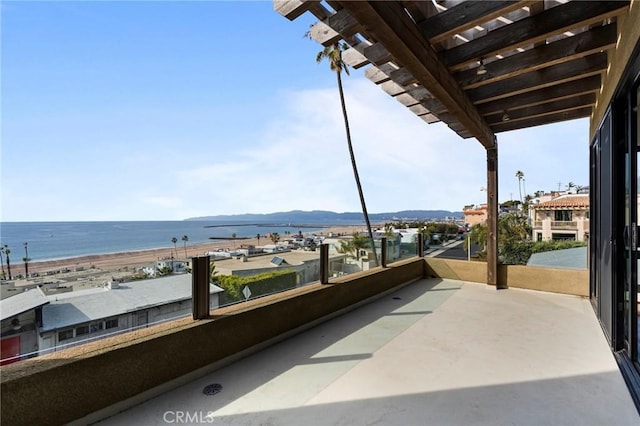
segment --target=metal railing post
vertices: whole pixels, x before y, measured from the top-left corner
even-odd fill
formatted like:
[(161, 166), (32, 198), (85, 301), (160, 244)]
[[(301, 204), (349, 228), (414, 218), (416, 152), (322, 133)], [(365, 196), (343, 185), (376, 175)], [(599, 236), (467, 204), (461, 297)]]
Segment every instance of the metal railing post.
[(210, 256), (204, 256), (202, 257), (196, 257), (192, 258), (192, 311), (194, 320), (208, 318), (210, 315), (210, 293), (209, 289), (210, 263)]
[(329, 244), (320, 244), (320, 280), (321, 284), (329, 284)]
[(424, 257), (425, 253), (424, 246), (424, 236), (422, 233), (418, 233), (417, 236), (417, 253), (418, 257)]
[(387, 266), (387, 259), (388, 255), (387, 250), (387, 243), (388, 241), (386, 237), (382, 237), (384, 238), (381, 238), (381, 266), (384, 268), (388, 267)]

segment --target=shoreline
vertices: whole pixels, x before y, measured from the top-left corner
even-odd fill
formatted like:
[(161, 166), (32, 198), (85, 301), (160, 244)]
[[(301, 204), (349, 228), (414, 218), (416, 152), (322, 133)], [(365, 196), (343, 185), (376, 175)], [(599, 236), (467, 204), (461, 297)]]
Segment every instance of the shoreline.
[[(158, 260), (170, 259), (173, 254), (175, 259), (184, 259), (184, 247), (176, 247), (168, 246), (158, 248), (99, 254), (86, 255), (64, 258), (36, 261), (28, 263), (30, 275), (34, 273), (43, 274), (64, 269), (76, 270), (81, 267), (85, 270), (98, 269), (105, 271), (115, 271), (125, 268), (145, 266)], [(227, 249), (232, 250), (243, 245), (253, 245), (257, 246), (271, 244), (270, 238), (259, 238), (251, 237), (236, 240), (215, 241), (210, 243), (201, 243), (187, 244), (187, 258), (204, 255), (208, 252)], [(355, 232), (366, 232), (366, 228), (362, 225), (345, 225), (343, 226), (327, 227), (321, 232), (314, 232), (302, 233), (306, 235), (314, 234), (319, 235), (350, 235)], [(20, 262), (11, 265), (12, 276), (24, 275), (24, 263)], [(6, 274), (8, 271), (5, 263), (4, 267)]]

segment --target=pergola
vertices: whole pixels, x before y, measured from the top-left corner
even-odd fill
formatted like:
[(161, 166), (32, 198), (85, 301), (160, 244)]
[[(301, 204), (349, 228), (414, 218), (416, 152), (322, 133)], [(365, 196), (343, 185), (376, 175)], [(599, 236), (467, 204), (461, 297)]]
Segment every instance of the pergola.
[(487, 150), (487, 198), (488, 208), (487, 283), (503, 289), (506, 285), (497, 281), (497, 222), (498, 200), (497, 192), (498, 154), (496, 133), (591, 116), (609, 64), (608, 53), (617, 43), (617, 17), (628, 12), (629, 1), (570, 1), (566, 0), (476, 1), (441, 0), (421, 1), (329, 1), (273, 0), (276, 11), (292, 21), (306, 12), (312, 13), (319, 21), (309, 29), (311, 37), (325, 47), (342, 41), (350, 47), (343, 53), (343, 60), (353, 68), (367, 67), (364, 75), (427, 123), (443, 122), (462, 138), (476, 138)]

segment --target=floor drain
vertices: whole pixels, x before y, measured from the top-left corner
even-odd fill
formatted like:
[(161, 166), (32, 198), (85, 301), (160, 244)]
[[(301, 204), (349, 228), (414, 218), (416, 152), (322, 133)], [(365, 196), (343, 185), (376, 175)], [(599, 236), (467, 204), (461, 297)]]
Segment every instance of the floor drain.
[(203, 393), (206, 395), (214, 395), (218, 393), (222, 390), (222, 386), (223, 385), (215, 383), (217, 384), (212, 384), (208, 385), (203, 389)]

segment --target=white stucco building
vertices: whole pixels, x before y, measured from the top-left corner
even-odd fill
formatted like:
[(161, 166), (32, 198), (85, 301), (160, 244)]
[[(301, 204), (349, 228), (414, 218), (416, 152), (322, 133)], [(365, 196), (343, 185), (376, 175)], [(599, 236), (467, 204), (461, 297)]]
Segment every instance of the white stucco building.
[[(2, 359), (35, 352), (44, 353), (71, 344), (149, 325), (167, 320), (189, 315), (192, 310), (192, 274), (179, 274), (153, 279), (128, 282), (124, 284), (111, 283), (103, 287), (60, 294), (46, 295), (38, 287), (1, 301), (2, 337)], [(210, 285), (211, 309), (218, 307), (218, 296), (222, 289), (214, 285)]]

